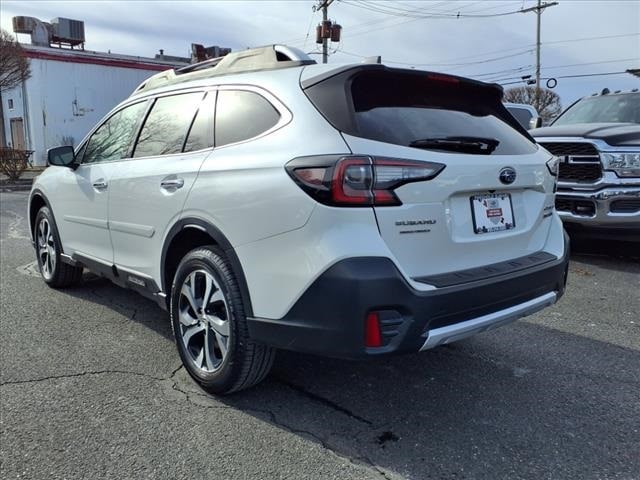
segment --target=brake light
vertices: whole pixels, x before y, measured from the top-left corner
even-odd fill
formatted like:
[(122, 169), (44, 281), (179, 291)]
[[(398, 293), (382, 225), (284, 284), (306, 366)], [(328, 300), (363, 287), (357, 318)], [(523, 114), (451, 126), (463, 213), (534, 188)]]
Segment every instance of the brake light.
[(395, 189), (407, 183), (430, 180), (434, 178), (446, 167), (442, 164), (412, 160), (363, 156), (320, 156), (318, 157), (300, 157), (289, 162), (285, 168), (293, 180), (307, 193), (316, 200), (325, 205), (362, 207), (371, 206), (393, 206), (402, 204), (394, 192)]
[(427, 75), (427, 79), (431, 81), (443, 82), (444, 83), (458, 84), (460, 83), (460, 79), (456, 77), (451, 76), (442, 74), (434, 74), (432, 73)]

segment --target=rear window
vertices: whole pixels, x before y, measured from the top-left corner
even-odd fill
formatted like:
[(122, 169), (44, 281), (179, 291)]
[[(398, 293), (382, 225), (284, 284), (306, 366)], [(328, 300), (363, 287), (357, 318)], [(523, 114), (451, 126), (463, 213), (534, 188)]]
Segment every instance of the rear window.
[[(491, 154), (498, 155), (528, 154), (536, 151), (535, 145), (509, 124), (508, 113), (495, 95), (476, 87), (450, 81), (429, 80), (425, 75), (390, 75), (386, 72), (373, 72), (357, 76), (350, 87), (358, 136), (397, 145), (410, 146), (416, 142), (442, 139), (477, 138), (490, 139), (498, 142)], [(434, 151), (440, 148), (430, 146)]]
[(215, 117), (215, 143), (216, 147), (251, 139), (267, 131), (278, 123), (280, 115), (273, 105), (259, 94), (248, 91), (220, 90), (218, 94)]

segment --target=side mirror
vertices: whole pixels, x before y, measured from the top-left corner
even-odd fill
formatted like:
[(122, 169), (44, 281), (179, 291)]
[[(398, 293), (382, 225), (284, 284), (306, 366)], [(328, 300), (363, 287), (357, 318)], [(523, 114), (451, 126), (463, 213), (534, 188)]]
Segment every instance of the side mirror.
[(530, 119), (529, 124), (529, 129), (533, 129), (542, 127), (542, 118), (538, 116), (535, 116)]
[(59, 146), (48, 150), (48, 163), (51, 165), (58, 166), (69, 167), (73, 168), (75, 155), (74, 154), (74, 150), (72, 146)]

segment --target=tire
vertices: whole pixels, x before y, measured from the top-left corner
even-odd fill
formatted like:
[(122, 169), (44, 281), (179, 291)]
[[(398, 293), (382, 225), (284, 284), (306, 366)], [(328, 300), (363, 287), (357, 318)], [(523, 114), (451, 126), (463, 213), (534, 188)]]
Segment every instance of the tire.
[(226, 394), (248, 388), (262, 381), (270, 371), (275, 355), (275, 349), (250, 340), (242, 299), (236, 278), (223, 252), (215, 246), (205, 246), (190, 251), (180, 262), (172, 284), (170, 308), (171, 322), (179, 354), (186, 369), (193, 379), (206, 391), (216, 394)]
[(61, 258), (62, 246), (54, 219), (48, 207), (44, 206), (38, 211), (35, 222), (35, 226), (34, 239), (39, 270), (43, 279), (50, 287), (57, 288), (65, 288), (78, 284), (82, 278), (83, 268), (63, 263)]

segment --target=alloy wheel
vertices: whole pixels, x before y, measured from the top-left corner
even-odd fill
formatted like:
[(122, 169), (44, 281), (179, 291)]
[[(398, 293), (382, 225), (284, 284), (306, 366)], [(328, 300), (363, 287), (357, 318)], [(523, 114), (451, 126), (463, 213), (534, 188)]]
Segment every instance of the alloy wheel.
[(39, 223), (37, 234), (37, 246), (42, 275), (48, 280), (52, 279), (56, 264), (56, 255), (55, 242), (50, 224), (47, 218), (42, 218)]
[(204, 270), (195, 270), (187, 276), (181, 287), (178, 307), (179, 311), (180, 337), (189, 360), (195, 367), (204, 372), (209, 373), (219, 369), (227, 355), (230, 333), (228, 304), (219, 283), (212, 274)]

